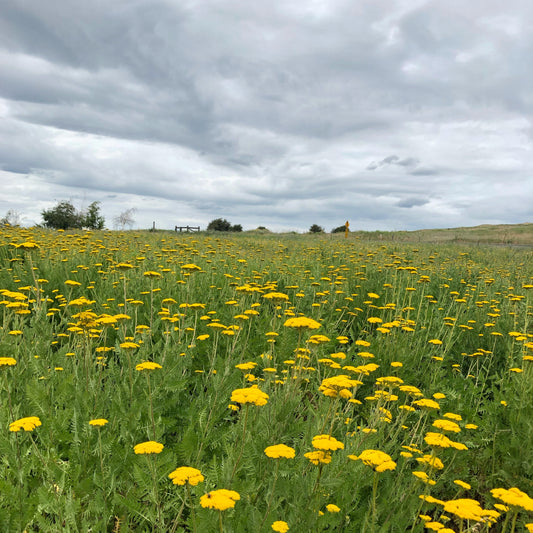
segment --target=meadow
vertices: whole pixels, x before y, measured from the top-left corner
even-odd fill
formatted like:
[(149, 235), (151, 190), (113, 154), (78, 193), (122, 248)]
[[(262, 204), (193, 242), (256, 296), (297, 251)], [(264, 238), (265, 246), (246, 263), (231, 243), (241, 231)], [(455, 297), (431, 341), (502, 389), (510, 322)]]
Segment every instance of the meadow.
[(400, 532), (533, 532), (533, 410), (532, 251), (501, 247), (363, 242), (353, 236), (221, 234), (217, 235), (134, 232), (62, 232), (8, 227), (0, 229), (0, 403), (0, 531), (55, 532)]

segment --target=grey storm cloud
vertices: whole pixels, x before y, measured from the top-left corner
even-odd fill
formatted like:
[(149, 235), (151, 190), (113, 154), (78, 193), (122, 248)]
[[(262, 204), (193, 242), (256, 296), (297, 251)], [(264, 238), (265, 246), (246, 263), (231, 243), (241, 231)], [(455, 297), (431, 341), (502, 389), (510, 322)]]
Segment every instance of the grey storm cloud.
[(221, 215), (249, 229), (261, 225), (277, 229), (306, 230), (312, 222), (334, 228), (348, 219), (365, 229), (403, 229), (531, 220), (532, 166), (532, 71), (527, 66), (533, 51), (533, 4), (527, 0), (470, 0), (349, 0), (245, 2), (146, 0), (26, 2), (3, 0), (0, 18), (0, 210), (17, 208), (29, 223), (40, 222), (40, 211), (65, 197), (81, 203), (99, 200), (108, 220), (125, 208), (136, 207), (138, 226), (172, 227), (179, 222), (203, 225)]

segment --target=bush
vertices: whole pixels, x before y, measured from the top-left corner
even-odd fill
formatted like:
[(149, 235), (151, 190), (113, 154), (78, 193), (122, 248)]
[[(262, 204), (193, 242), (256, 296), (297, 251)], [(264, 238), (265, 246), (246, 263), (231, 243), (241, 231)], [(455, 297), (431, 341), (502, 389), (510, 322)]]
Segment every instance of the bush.
[(320, 226), (316, 224), (314, 224), (310, 227), (309, 232), (312, 233), (324, 233), (324, 229)]
[(331, 232), (332, 233), (344, 233), (346, 229), (346, 226), (344, 225), (342, 225), (332, 229)]
[(207, 228), (208, 231), (222, 231), (229, 232), (227, 231), (239, 232), (243, 231), (242, 225), (238, 224), (232, 226), (230, 222), (225, 219), (220, 218), (212, 220), (208, 225)]

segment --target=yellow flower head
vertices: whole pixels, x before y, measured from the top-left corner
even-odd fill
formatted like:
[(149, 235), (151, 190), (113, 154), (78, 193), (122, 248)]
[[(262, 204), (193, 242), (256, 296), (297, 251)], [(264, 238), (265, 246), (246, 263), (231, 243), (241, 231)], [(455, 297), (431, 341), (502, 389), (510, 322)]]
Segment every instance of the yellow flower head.
[(236, 501), (240, 500), (240, 495), (235, 491), (224, 489), (219, 489), (210, 492), (204, 495), (200, 499), (200, 503), (202, 507), (223, 511), (232, 508), (234, 508)]
[(268, 293), (263, 295), (262, 297), (273, 302), (277, 303), (286, 302), (289, 300), (289, 296), (283, 293), (279, 292), (270, 292)]
[(5, 366), (13, 366), (17, 364), (17, 362), (14, 358), (10, 357), (0, 357), (0, 367)]
[(163, 444), (153, 441), (147, 441), (134, 446), (134, 454), (159, 454), (163, 450), (164, 446)]
[(123, 349), (134, 349), (139, 348), (139, 345), (136, 343), (129, 341), (127, 341), (122, 343), (121, 342), (120, 347)]
[(344, 449), (344, 444), (333, 437), (329, 435), (318, 435), (312, 438), (312, 444), (315, 449), (326, 451), (334, 451), (340, 449)]
[(273, 445), (265, 448), (264, 452), (268, 457), (273, 458), (286, 458), (291, 459), (295, 457), (295, 450), (292, 448), (283, 444), (279, 444), (277, 445)]
[(250, 403), (255, 405), (260, 406), (266, 405), (268, 400), (269, 396), (254, 385), (254, 386), (248, 388), (236, 389), (232, 392), (231, 401), (241, 404), (246, 404)]
[(161, 369), (163, 367), (159, 364), (154, 362), (148, 361), (136, 365), (136, 370), (139, 371), (143, 371), (148, 370), (148, 371), (157, 369)]
[(142, 274), (146, 277), (153, 278), (161, 277), (162, 275), (161, 273), (154, 271), (147, 271)]
[(42, 425), (40, 419), (35, 416), (28, 417), (22, 418), (11, 423), (8, 429), (13, 432), (17, 432), (22, 429), (25, 431), (31, 431), (37, 427)]
[(436, 401), (429, 399), (428, 399), (422, 398), (424, 399), (416, 400), (412, 404), (421, 408), (428, 409), (428, 410), (435, 409), (436, 410), (440, 408), (440, 406)]
[(444, 466), (441, 460), (437, 457), (431, 454), (426, 454), (416, 459), (418, 462), (429, 465), (432, 468), (437, 470), (441, 470), (445, 467)]
[(477, 500), (469, 499), (459, 499), (446, 501), (444, 504), (444, 511), (455, 515), (462, 519), (481, 521), (483, 517), (483, 510)]
[(99, 419), (94, 419), (89, 421), (89, 424), (93, 426), (103, 426), (108, 423), (108, 420), (106, 419), (101, 418)]
[(167, 476), (172, 480), (174, 484), (179, 485), (184, 485), (187, 483), (192, 486), (195, 486), (199, 483), (204, 481), (204, 477), (198, 469), (191, 467), (182, 466), (176, 469)]
[(443, 434), (439, 433), (429, 432), (425, 435), (424, 439), (427, 444), (432, 447), (439, 448), (453, 448), (459, 450), (466, 450), (468, 449), (464, 444), (453, 441)]
[(201, 271), (201, 267), (191, 263), (192, 264), (186, 264), (181, 266), (181, 269), (186, 271), (187, 272)]
[(527, 511), (533, 511), (533, 499), (516, 487), (513, 487), (509, 489), (498, 488), (490, 490), (493, 497), (502, 501), (507, 505), (514, 507), (519, 507), (524, 509)]
[(278, 533), (286, 533), (289, 529), (289, 527), (287, 523), (283, 521), (274, 521), (271, 526), (272, 530)]
[(367, 449), (362, 452), (359, 456), (349, 455), (348, 457), (353, 460), (360, 460), (366, 465), (371, 467), (377, 472), (383, 472), (387, 470), (393, 470), (396, 468), (396, 464), (388, 454), (379, 450)]
[(285, 327), (300, 329), (307, 329), (312, 330), (320, 328), (320, 323), (310, 318), (304, 317), (293, 317), (286, 320), (284, 324)]
[(326, 507), (327, 511), (331, 513), (336, 513), (340, 512), (341, 509), (336, 505), (334, 504), (327, 504)]
[(359, 385), (362, 385), (362, 382), (357, 380), (352, 379), (347, 375), (339, 375), (323, 379), (319, 389), (320, 392), (329, 397), (337, 397), (342, 390), (353, 388)]
[(314, 465), (325, 464), (329, 464), (331, 461), (331, 452), (327, 451), (317, 450), (316, 451), (310, 452), (305, 453), (304, 456), (311, 461)]
[(433, 422), (433, 427), (445, 432), (458, 433), (461, 431), (460, 427), (457, 423), (450, 420), (444, 419), (438, 419)]

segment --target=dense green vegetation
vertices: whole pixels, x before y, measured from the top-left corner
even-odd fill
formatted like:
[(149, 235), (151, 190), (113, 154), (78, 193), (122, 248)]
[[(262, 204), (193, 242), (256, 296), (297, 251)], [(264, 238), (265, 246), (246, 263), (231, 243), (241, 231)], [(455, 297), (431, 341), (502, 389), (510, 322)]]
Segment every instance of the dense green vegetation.
[(440, 531), (524, 531), (533, 518), (533, 450), (527, 445), (533, 437), (533, 334), (531, 327), (532, 253), (518, 248), (364, 242), (355, 235), (182, 235), (169, 232), (61, 232), (7, 227), (0, 231), (0, 290), (2, 297), (0, 340), (0, 531), (260, 531), (419, 532), (440, 527)]

